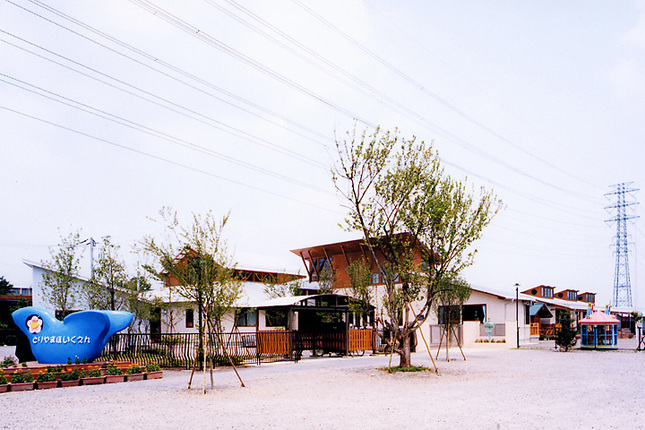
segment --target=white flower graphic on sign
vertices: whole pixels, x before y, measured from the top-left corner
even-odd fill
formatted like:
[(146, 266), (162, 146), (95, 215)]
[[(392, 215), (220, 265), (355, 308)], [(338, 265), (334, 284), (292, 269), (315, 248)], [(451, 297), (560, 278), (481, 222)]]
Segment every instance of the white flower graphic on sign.
[(28, 319), (26, 324), (28, 328), (30, 333), (35, 334), (39, 334), (42, 329), (43, 322), (41, 318), (37, 315), (33, 315)]

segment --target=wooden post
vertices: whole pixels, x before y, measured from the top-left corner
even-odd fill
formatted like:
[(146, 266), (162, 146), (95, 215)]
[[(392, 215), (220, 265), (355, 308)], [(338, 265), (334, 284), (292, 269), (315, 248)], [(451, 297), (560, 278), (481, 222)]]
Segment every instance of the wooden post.
[(466, 361), (466, 358), (460, 344), (459, 343), (459, 339), (455, 331), (454, 327), (451, 327), (453, 331), (453, 335), (454, 334), (456, 339), (457, 339), (458, 346), (463, 358), (464, 358), (464, 361)]
[(439, 372), (435, 362), (432, 356), (429, 346), (421, 329), (421, 325), (413, 308), (412, 305), (406, 295), (406, 300), (408, 305), (414, 316), (422, 338), (432, 362), (436, 374), (439, 374)]
[(438, 359), (438, 356), (440, 352), (443, 341), (444, 335), (444, 330), (441, 330), (440, 342), (439, 345), (437, 353), (435, 358)]

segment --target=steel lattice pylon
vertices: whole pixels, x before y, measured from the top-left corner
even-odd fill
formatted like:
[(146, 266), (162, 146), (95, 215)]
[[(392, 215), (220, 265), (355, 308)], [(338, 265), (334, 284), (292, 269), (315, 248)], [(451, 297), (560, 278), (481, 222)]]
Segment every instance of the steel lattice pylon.
[(609, 196), (615, 196), (616, 200), (615, 204), (606, 207), (606, 209), (616, 209), (616, 217), (606, 220), (606, 222), (616, 222), (616, 228), (615, 243), (614, 243), (616, 259), (613, 295), (612, 305), (618, 307), (632, 308), (632, 296), (629, 269), (629, 258), (627, 226), (627, 221), (638, 217), (632, 214), (627, 214), (627, 208), (638, 204), (638, 202), (632, 201), (627, 201), (627, 195), (639, 190), (631, 187), (632, 182), (610, 185), (614, 190), (604, 195)]

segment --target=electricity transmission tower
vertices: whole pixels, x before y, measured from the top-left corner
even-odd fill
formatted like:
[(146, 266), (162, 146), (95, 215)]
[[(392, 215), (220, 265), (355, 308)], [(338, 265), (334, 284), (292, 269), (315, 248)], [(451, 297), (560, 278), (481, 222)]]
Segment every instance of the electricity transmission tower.
[(627, 208), (639, 204), (635, 201), (628, 201), (628, 197), (634, 197), (630, 194), (639, 190), (631, 187), (632, 182), (610, 185), (614, 190), (604, 195), (607, 196), (615, 197), (615, 203), (604, 209), (611, 209), (616, 211), (616, 216), (605, 221), (608, 222), (616, 222), (616, 232), (614, 245), (616, 258), (614, 282), (613, 297), (612, 304), (617, 307), (623, 307), (628, 308), (632, 307), (632, 295), (629, 268), (629, 258), (627, 226), (627, 221), (638, 218), (638, 216), (627, 213)]

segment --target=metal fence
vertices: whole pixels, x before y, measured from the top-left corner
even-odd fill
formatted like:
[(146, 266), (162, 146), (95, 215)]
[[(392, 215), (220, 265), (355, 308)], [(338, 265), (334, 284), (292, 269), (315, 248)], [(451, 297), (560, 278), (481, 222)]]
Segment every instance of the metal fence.
[[(306, 332), (278, 330), (268, 330), (255, 332), (209, 333), (206, 337), (207, 343), (203, 349), (207, 355), (206, 359), (215, 365), (246, 364), (257, 364), (282, 361), (298, 361), (302, 356), (303, 351), (309, 350), (316, 354), (333, 353), (339, 355), (343, 355), (361, 350), (374, 350), (373, 330), (351, 330), (348, 337), (345, 332)], [(134, 334), (120, 333), (112, 336), (97, 360), (106, 360), (129, 361), (137, 363), (145, 363), (153, 361), (163, 367), (172, 367), (191, 368), (198, 358), (200, 341), (198, 333), (184, 334)]]
[[(145, 363), (153, 361), (163, 367), (170, 367), (191, 368), (198, 358), (200, 340), (198, 333), (182, 334), (171, 333), (157, 334), (126, 334), (120, 333), (112, 336), (97, 360), (101, 361), (106, 360), (129, 361), (137, 363)], [(291, 349), (278, 348), (272, 347), (272, 341), (261, 333), (236, 333), (209, 333), (206, 337), (207, 344), (203, 346), (207, 357), (215, 365), (229, 365), (231, 360), (235, 365), (242, 364), (259, 364), (263, 362), (289, 361), (298, 359)], [(282, 332), (287, 342), (291, 343), (295, 332)]]

